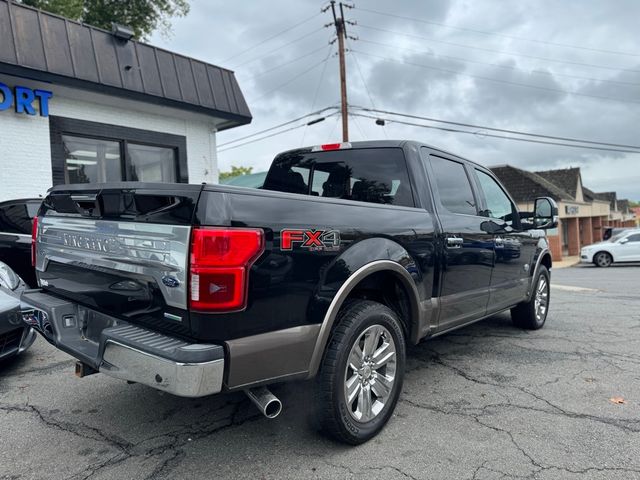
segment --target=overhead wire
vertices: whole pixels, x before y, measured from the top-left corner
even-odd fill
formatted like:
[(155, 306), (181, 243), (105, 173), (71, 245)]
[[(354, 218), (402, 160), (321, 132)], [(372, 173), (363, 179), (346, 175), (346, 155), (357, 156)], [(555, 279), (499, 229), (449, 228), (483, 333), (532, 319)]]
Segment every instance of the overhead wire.
[(627, 103), (640, 103), (640, 100), (634, 100), (584, 93), (529, 84), (502, 79), (489, 77), (462, 72), (456, 70), (418, 63), (400, 59), (392, 58), (356, 50), (357, 52), (370, 57), (378, 58), (384, 60), (413, 66), (472, 78), (499, 83), (535, 89), (552, 92), (591, 98)]
[(595, 150), (608, 151), (626, 153), (640, 153), (638, 150), (633, 150), (613, 148), (560, 142), (555, 142), (529, 138), (510, 137), (505, 135), (500, 135), (476, 131), (464, 130), (447, 127), (428, 125), (396, 119), (379, 117), (357, 113), (352, 113), (354, 115), (377, 120), (381, 119), (388, 122), (443, 131), (447, 132), (469, 134), (482, 138), (486, 137), (541, 144)]
[(234, 143), (259, 135), (286, 126), (304, 119), (315, 115), (319, 115), (329, 110), (330, 110), (339, 108), (335, 106), (330, 106), (314, 111), (285, 122), (267, 128), (242, 137), (239, 137), (229, 141), (219, 144), (218, 147), (222, 147)]
[[(261, 141), (276, 136), (307, 126), (310, 124), (315, 124), (319, 123), (316, 119), (309, 122), (302, 124), (298, 125), (257, 138), (242, 143), (218, 150), (219, 153), (242, 147), (246, 145)], [(338, 115), (337, 111), (323, 117), (322, 120), (324, 120), (333, 116)]]
[(353, 108), (359, 110), (374, 113), (379, 113), (389, 115), (399, 116), (413, 119), (458, 126), (499, 132), (519, 135), (563, 141), (577, 142), (612, 147), (616, 147), (632, 149), (638, 149), (640, 154), (640, 145), (635, 145), (615, 143), (582, 139), (568, 137), (534, 133), (488, 126), (474, 124), (440, 119), (412, 114), (391, 111), (379, 109), (373, 109), (355, 106)]
[(295, 76), (291, 77), (285, 82), (274, 88), (251, 100), (254, 102), (263, 98), (266, 96), (279, 90), (290, 84), (299, 78), (307, 74), (315, 69), (324, 63), (324, 59), (319, 62), (315, 63)]
[(242, 78), (240, 79), (244, 81), (253, 80), (259, 78), (274, 71), (294, 63), (298, 62), (298, 61), (313, 55), (321, 50), (323, 50), (327, 47), (324, 45), (312, 51), (300, 56), (283, 63), (277, 65), (270, 68), (250, 77)]
[[(324, 60), (324, 64), (321, 72), (319, 78), (317, 86), (312, 101), (311, 109), (312, 111), (315, 107), (317, 100), (322, 84), (328, 63), (329, 58), (330, 58), (333, 51), (333, 44), (330, 44), (327, 54)], [(307, 128), (305, 127), (302, 137), (301, 142), (301, 146), (303, 145), (306, 136)]]
[(533, 59), (556, 63), (602, 69), (635, 73), (640, 73), (640, 70), (634, 69), (615, 67), (590, 63), (556, 59), (528, 54), (511, 52), (507, 51), (483, 47), (475, 45), (471, 45), (431, 38), (404, 32), (400, 32), (374, 26), (358, 23), (357, 27), (361, 28), (393, 34), (427, 41), (447, 45), (463, 48), (501, 54), (509, 56), (528, 58)]
[(266, 38), (262, 40), (227, 58), (223, 59), (221, 63), (225, 63), (246, 53), (288, 32), (293, 30), (299, 26), (304, 24), (308, 22), (322, 14), (322, 12), (318, 12), (297, 22), (283, 30)]
[(241, 63), (237, 64), (232, 67), (233, 69), (237, 69), (248, 64), (255, 62), (255, 61), (264, 59), (265, 57), (285, 48), (291, 45), (307, 38), (325, 29), (325, 26), (322, 26), (292, 40), (288, 42), (261, 54), (254, 57)]
[(541, 44), (582, 50), (603, 53), (636, 57), (640, 57), (640, 54), (613, 50), (596, 48), (577, 45), (550, 41), (548, 40), (536, 39), (513, 35), (459, 26), (433, 21), (412, 17), (405, 16), (387, 12), (381, 12), (376, 10), (359, 7), (354, 7), (361, 11), (375, 14), (386, 17), (392, 17), (430, 25), (434, 25), (457, 30), (479, 34), (495, 36), (522, 41), (526, 41)]
[(589, 77), (542, 70), (534, 70), (528, 71), (512, 65), (506, 65), (480, 61), (461, 57), (442, 54), (431, 51), (420, 50), (408, 47), (402, 47), (385, 43), (359, 38), (358, 41), (364, 43), (387, 47), (396, 50), (405, 50), (427, 55), (437, 58), (445, 58), (468, 63), (484, 65), (530, 74), (543, 75), (553, 77), (563, 77), (589, 81), (596, 82), (612, 83), (612, 84), (632, 86), (640, 87), (640, 83), (613, 80)]
[[(356, 68), (359, 74), (368, 97), (371, 104), (375, 110), (376, 106), (370, 91), (361, 68), (355, 51), (351, 48), (351, 53), (353, 53), (350, 58), (353, 58), (356, 65)], [(388, 138), (387, 131), (384, 125), (382, 128), (385, 138)]]

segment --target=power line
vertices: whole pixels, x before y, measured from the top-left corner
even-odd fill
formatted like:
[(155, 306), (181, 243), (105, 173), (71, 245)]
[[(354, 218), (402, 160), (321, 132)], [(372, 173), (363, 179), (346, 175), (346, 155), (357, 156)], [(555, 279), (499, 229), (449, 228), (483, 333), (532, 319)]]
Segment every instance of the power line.
[(447, 55), (406, 47), (401, 47), (380, 42), (363, 39), (359, 38), (358, 41), (361, 42), (385, 47), (395, 49), (405, 50), (428, 55), (438, 58), (446, 58), (463, 62), (468, 63), (484, 65), (530, 74), (539, 74), (553, 77), (557, 76), (597, 82), (603, 82), (621, 85), (636, 86), (640, 86), (639, 83), (602, 79), (555, 72), (537, 70), (529, 71), (510, 65), (504, 65), (493, 63), (485, 62), (454, 56)]
[[(333, 49), (333, 45), (330, 45), (328, 49), (327, 55), (324, 60), (324, 64), (321, 72), (319, 78), (312, 102), (311, 109), (312, 110), (314, 109), (316, 104), (317, 100), (322, 84), (328, 63), (328, 61), (331, 56)], [(303, 133), (301, 142), (301, 146), (303, 146), (306, 135), (307, 128), (305, 127)]]
[(399, 116), (409, 118), (453, 125), (464, 127), (480, 129), (512, 134), (557, 140), (564, 141), (577, 142), (612, 147), (628, 148), (640, 150), (640, 145), (636, 145), (622, 144), (598, 141), (580, 139), (568, 137), (556, 136), (506, 129), (485, 126), (467, 123), (451, 121), (416, 115), (385, 110), (364, 108), (365, 107), (353, 107), (354, 109), (375, 113)]
[(319, 119), (315, 119), (307, 123), (291, 127), (287, 129), (272, 133), (268, 135), (242, 143), (233, 146), (218, 150), (218, 153), (221, 153), (230, 150), (242, 147), (243, 146), (257, 142), (276, 136), (292, 131), (297, 129), (316, 124), (338, 114), (338, 112), (334, 112)]
[(324, 59), (312, 65), (308, 68), (296, 75), (290, 78), (285, 82), (274, 88), (251, 100), (254, 102), (261, 99), (270, 94), (290, 84), (299, 78), (305, 75), (324, 63)]
[(218, 148), (262, 134), (294, 123), (311, 116), (318, 115), (329, 110), (336, 109), (339, 107), (333, 106), (329, 106), (322, 109), (308, 113), (304, 115), (280, 124), (276, 125), (248, 135), (234, 139), (224, 143), (218, 145)]
[(274, 71), (296, 62), (307, 57), (311, 56), (321, 50), (323, 50), (327, 47), (324, 45), (310, 52), (301, 56), (295, 58), (286, 62), (275, 66), (250, 77), (244, 78), (241, 80), (254, 80)]
[(405, 20), (444, 27), (461, 31), (464, 31), (478, 34), (496, 36), (505, 38), (542, 44), (602, 53), (638, 57), (640, 54), (604, 49), (600, 49), (589, 47), (575, 45), (530, 38), (488, 31), (472, 28), (463, 27), (432, 21), (385, 12), (381, 12), (367, 8), (357, 7), (359, 10), (387, 17), (393, 17)]
[(321, 11), (311, 16), (301, 20), (295, 23), (291, 26), (250, 46), (243, 50), (231, 56), (224, 59), (221, 63), (225, 63), (232, 59), (242, 55), (247, 52), (252, 50), (262, 45), (267, 42), (276, 38), (312, 20), (321, 15)]
[(479, 136), (480, 137), (487, 137), (541, 144), (585, 149), (629, 153), (640, 153), (640, 151), (603, 147), (598, 147), (585, 145), (547, 141), (528, 138), (511, 137), (504, 135), (499, 135), (487, 133), (482, 133), (475, 131), (464, 130), (438, 126), (428, 125), (388, 118), (382, 118), (374, 116), (354, 113), (353, 115), (377, 120), (379, 119), (394, 123), (443, 131), (457, 133), (461, 133)]
[(468, 49), (477, 50), (517, 57), (527, 58), (557, 63), (572, 65), (583, 66), (593, 68), (627, 72), (636, 73), (640, 73), (640, 70), (628, 69), (588, 63), (556, 59), (527, 54), (510, 52), (506, 51), (459, 43), (441, 40), (422, 36), (403, 32), (399, 32), (378, 27), (366, 25), (359, 23), (357, 27), (398, 35), (453, 46)]
[(400, 59), (390, 58), (361, 51), (353, 50), (367, 56), (381, 59), (386, 61), (390, 61), (432, 70), (441, 71), (447, 73), (479, 79), (487, 81), (547, 91), (592, 98), (608, 100), (626, 103), (640, 103), (640, 101), (617, 98), (578, 92), (528, 84), (478, 75), (470, 74), (449, 69), (416, 63)]
[[(357, 57), (353, 51), (354, 55), (352, 57), (359, 73), (361, 79), (366, 92), (370, 102), (374, 110), (376, 106), (370, 91), (368, 87)], [(388, 137), (385, 126), (383, 126), (383, 134), (387, 139)]]
[(351, 113), (349, 115), (354, 118), (353, 119), (355, 124), (362, 137), (363, 140), (367, 140), (367, 137), (362, 129), (358, 120), (358, 116)]
[(250, 59), (243, 62), (234, 66), (233, 69), (236, 69), (243, 66), (265, 58), (267, 56), (275, 52), (283, 49), (289, 46), (313, 35), (326, 28), (322, 26), (307, 33), (290, 41), (275, 48)]

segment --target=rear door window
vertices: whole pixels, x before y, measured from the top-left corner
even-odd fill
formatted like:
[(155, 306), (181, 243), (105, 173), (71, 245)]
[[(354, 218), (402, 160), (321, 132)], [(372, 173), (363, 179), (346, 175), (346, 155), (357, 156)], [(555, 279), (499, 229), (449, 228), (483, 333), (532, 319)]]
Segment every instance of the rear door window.
[(459, 214), (474, 215), (478, 215), (475, 199), (471, 185), (464, 166), (462, 163), (432, 155), (430, 158), (434, 173), (437, 188), (441, 206), (451, 213)]
[(335, 198), (365, 202), (414, 207), (414, 201), (404, 154), (401, 148), (378, 148), (374, 149), (349, 149), (319, 152), (292, 152), (278, 156), (274, 161), (265, 180), (263, 189), (304, 194), (328, 198)]

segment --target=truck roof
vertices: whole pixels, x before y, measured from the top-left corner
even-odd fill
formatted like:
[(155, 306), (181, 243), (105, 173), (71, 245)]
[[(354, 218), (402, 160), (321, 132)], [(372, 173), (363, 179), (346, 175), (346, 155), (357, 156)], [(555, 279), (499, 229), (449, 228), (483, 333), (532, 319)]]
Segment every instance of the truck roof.
[[(411, 146), (418, 148), (421, 147), (425, 147), (474, 164), (481, 167), (485, 167), (479, 163), (454, 153), (426, 143), (413, 140), (389, 140), (373, 140), (350, 142), (352, 148), (401, 148)], [(308, 146), (288, 150), (279, 153), (277, 156), (284, 154), (299, 152), (308, 152), (315, 146)]]

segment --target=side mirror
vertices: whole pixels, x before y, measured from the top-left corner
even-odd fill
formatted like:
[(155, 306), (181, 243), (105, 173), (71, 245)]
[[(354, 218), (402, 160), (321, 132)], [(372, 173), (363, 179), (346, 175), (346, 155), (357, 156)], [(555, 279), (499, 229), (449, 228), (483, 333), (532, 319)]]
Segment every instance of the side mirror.
[(627, 243), (628, 242), (628, 238), (623, 238), (619, 240), (618, 243), (623, 244)]
[(20, 284), (20, 278), (9, 266), (2, 262), (0, 262), (0, 287), (3, 287), (12, 291), (16, 289)]
[(535, 199), (534, 214), (533, 222), (536, 229), (549, 229), (556, 228), (558, 224), (558, 208), (556, 203), (551, 197), (540, 197)]

